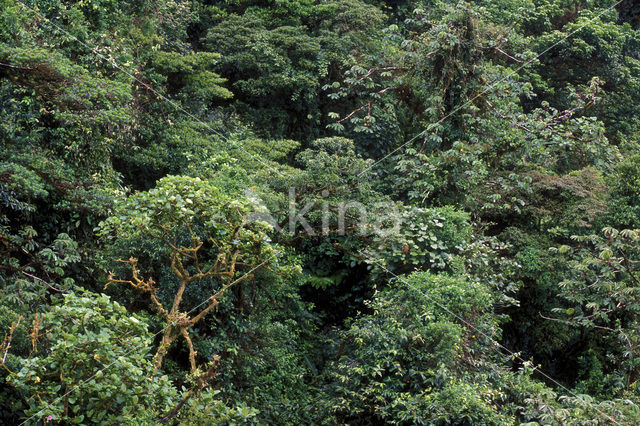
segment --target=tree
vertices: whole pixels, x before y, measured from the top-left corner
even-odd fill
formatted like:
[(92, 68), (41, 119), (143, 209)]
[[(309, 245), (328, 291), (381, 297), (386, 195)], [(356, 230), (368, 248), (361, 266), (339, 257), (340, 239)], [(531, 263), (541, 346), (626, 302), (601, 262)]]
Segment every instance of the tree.
[[(159, 369), (171, 345), (181, 335), (188, 345), (191, 370), (196, 371), (196, 353), (190, 335), (190, 330), (220, 304), (220, 299), (229, 288), (251, 277), (257, 269), (271, 262), (277, 253), (270, 243), (266, 232), (269, 228), (266, 223), (247, 223), (244, 216), (250, 211), (248, 203), (230, 198), (208, 182), (197, 178), (169, 176), (158, 181), (157, 187), (149, 191), (135, 194), (119, 205), (113, 215), (101, 224), (101, 235), (132, 241), (146, 239), (162, 244), (161, 251), (178, 281), (170, 307), (166, 307), (158, 297), (159, 289), (152, 278), (144, 279), (138, 272), (138, 261), (134, 258), (122, 262), (130, 264), (132, 279), (118, 279), (110, 274), (108, 283), (126, 283), (147, 294), (154, 308), (165, 324), (163, 338), (154, 358), (155, 370)], [(196, 282), (205, 282), (211, 294), (206, 299), (206, 306), (201, 309), (202, 303), (186, 312), (182, 306), (185, 291)]]
[[(508, 424), (513, 422), (513, 412), (500, 412), (495, 405), (503, 404), (488, 371), (503, 368), (495, 364), (491, 338), (498, 337), (498, 322), (491, 310), (493, 299), (487, 288), (461, 277), (420, 272), (396, 278), (392, 285), (378, 293), (370, 304), (372, 312), (355, 319), (340, 336), (342, 342), (329, 371), (331, 379), (328, 408), (335, 416), (335, 421), (359, 424), (386, 422), (401, 424), (447, 424), (451, 422), (493, 424)], [(457, 321), (456, 316), (461, 317), (465, 322)], [(485, 372), (477, 373), (479, 367)]]
[(106, 422), (150, 421), (169, 408), (176, 393), (167, 377), (154, 374), (152, 365), (147, 355), (151, 349), (152, 338), (143, 319), (132, 315), (122, 306), (110, 300), (108, 296), (78, 291), (69, 293), (38, 320), (32, 334), (33, 350), (29, 357), (16, 357), (10, 361), (19, 369), (8, 376), (7, 381), (22, 394), (27, 406), (23, 413), (28, 419), (37, 418), (45, 424), (56, 422), (82, 423), (87, 420)]
[[(640, 318), (638, 299), (640, 284), (638, 273), (640, 238), (637, 230), (626, 229), (620, 230), (606, 226), (600, 235), (594, 234), (572, 237), (579, 244), (574, 248), (565, 245), (552, 249), (559, 255), (569, 257), (568, 273), (559, 286), (560, 290), (559, 294), (565, 301), (565, 306), (555, 309), (555, 317), (548, 320), (562, 321), (584, 330), (590, 336), (586, 339), (589, 347), (602, 365), (602, 372), (606, 378), (607, 394), (619, 395), (634, 385), (640, 375), (638, 322)], [(603, 382), (596, 384), (602, 386)]]

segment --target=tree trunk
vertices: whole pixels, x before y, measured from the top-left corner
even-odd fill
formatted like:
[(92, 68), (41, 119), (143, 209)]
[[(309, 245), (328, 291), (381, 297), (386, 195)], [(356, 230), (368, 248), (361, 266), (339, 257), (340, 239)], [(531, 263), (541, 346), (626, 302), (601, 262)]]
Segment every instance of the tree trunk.
[(169, 326), (169, 327), (165, 332), (163, 336), (162, 341), (154, 357), (154, 372), (157, 372), (161, 368), (164, 358), (168, 352), (169, 348), (177, 336), (174, 331), (173, 327)]

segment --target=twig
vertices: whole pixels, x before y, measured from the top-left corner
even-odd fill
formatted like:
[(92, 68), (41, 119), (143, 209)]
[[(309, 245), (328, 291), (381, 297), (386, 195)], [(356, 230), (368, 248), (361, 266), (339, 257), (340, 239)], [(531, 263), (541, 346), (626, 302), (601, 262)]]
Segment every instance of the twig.
[(38, 277), (28, 273), (24, 271), (20, 271), (22, 274), (29, 277), (37, 280), (45, 284), (52, 290), (59, 292), (64, 292), (64, 290), (53, 287), (53, 286), (44, 280)]

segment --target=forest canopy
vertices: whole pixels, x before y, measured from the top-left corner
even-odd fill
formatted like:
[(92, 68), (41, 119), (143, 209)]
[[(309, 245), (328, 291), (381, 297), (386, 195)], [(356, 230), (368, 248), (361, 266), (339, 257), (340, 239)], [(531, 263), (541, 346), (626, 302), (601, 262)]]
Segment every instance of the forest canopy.
[(0, 0), (0, 411), (1, 424), (157, 424), (544, 425), (640, 424), (640, 5), (631, 0), (263, 0)]

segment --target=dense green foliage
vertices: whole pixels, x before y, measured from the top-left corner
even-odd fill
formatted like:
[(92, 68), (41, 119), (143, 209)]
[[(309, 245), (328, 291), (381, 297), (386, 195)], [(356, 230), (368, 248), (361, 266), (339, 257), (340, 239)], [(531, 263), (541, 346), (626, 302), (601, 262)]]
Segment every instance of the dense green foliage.
[(553, 0), (387, 0), (223, 0), (0, 0), (0, 424), (431, 424), (640, 424), (640, 8), (631, 0)]

